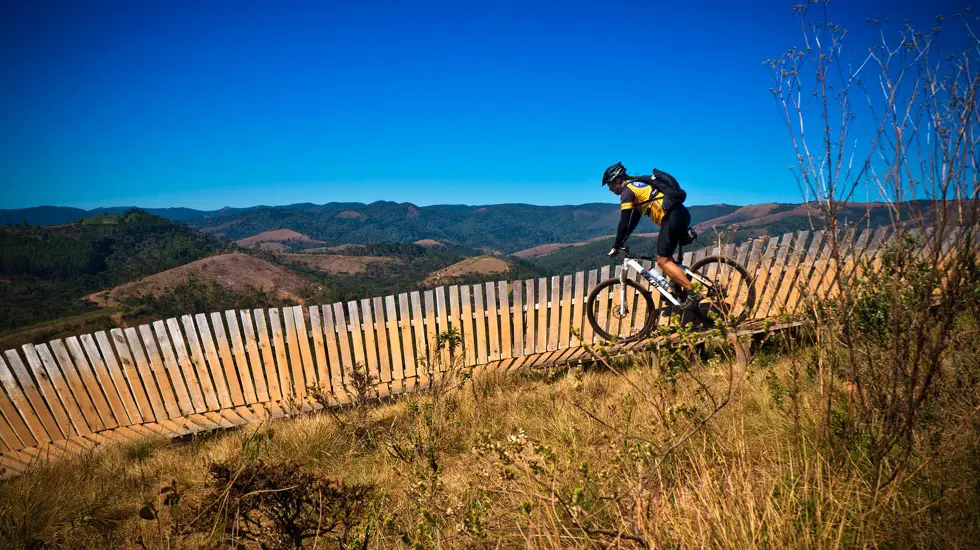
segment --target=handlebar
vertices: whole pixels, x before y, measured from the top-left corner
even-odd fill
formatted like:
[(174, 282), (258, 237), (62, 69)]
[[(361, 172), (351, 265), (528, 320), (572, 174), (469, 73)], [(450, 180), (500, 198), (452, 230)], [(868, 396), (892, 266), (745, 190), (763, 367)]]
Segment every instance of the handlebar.
[(627, 257), (632, 259), (643, 260), (656, 261), (656, 258), (651, 256), (633, 255), (630, 254), (630, 249), (628, 246), (624, 246), (619, 249), (622, 254)]

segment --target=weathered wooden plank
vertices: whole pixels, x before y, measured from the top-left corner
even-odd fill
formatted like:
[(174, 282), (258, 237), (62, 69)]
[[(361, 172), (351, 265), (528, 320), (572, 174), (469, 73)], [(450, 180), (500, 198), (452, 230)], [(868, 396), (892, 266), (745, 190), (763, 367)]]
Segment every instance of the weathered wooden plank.
[[(816, 298), (823, 278), (829, 267), (833, 249), (835, 237), (831, 232), (824, 231), (824, 242), (822, 250), (813, 265), (813, 270), (805, 290), (808, 296)], [(838, 234), (836, 238), (840, 239)]]
[(324, 337), (323, 327), (321, 319), (320, 308), (317, 306), (310, 306), (309, 310), (311, 329), (316, 366), (316, 387), (322, 391), (329, 390), (329, 366), (327, 359)]
[[(449, 323), (449, 317), (448, 313), (444, 286), (440, 286), (434, 289), (437, 320), (438, 322), (437, 335), (443, 334), (450, 329)], [(444, 370), (450, 366), (450, 351), (447, 343), (440, 351), (440, 358), (441, 368)]]
[(781, 240), (775, 258), (774, 262), (769, 270), (769, 274), (766, 286), (760, 296), (759, 305), (759, 316), (766, 319), (770, 314), (770, 309), (775, 299), (779, 284), (787, 267), (787, 259), (789, 252), (793, 249), (797, 236), (792, 233), (785, 233)]
[[(34, 439), (40, 443), (44, 443), (61, 438), (61, 433), (26, 372), (22, 373), (29, 378), (22, 391), (15, 378), (14, 372), (0, 355), (0, 384), (4, 388), (9, 399), (14, 405)], [(19, 364), (21, 362), (14, 350), (8, 350), (8, 360), (12, 355)], [(23, 370), (22, 363), (19, 370)]]
[(129, 385), (117, 360), (108, 336), (105, 331), (100, 331), (95, 333), (95, 338), (106, 364), (112, 382), (119, 396), (124, 409), (129, 417), (131, 423), (135, 424), (142, 423), (143, 419), (140, 410)]
[[(192, 358), (188, 349), (188, 345), (181, 330), (179, 321), (175, 318), (168, 318), (166, 322), (166, 332), (162, 324), (157, 333), (158, 339), (165, 342), (168, 331), (176, 354), (176, 363), (179, 369), (195, 412), (202, 412), (209, 409), (210, 405), (204, 396), (203, 386), (199, 381), (195, 371), (196, 361)], [(217, 403), (212, 390), (212, 397), (216, 405)], [(197, 345), (196, 340), (190, 345)], [(202, 362), (204, 357), (198, 357)], [(155, 322), (154, 329), (158, 327)]]
[[(110, 337), (120, 361), (123, 375), (130, 392), (133, 396), (143, 422), (152, 422), (155, 418), (155, 413), (148, 395), (140, 377), (138, 369), (122, 329), (114, 328), (110, 331)], [(81, 409), (81, 401), (79, 405)]]
[(332, 307), (324, 304), (321, 309), (323, 315), (325, 346), (328, 357), (329, 365), (329, 384), (330, 391), (336, 395), (342, 391), (342, 382), (343, 378), (342, 371), (343, 366), (341, 358), (339, 354), (338, 341), (333, 311)]
[(205, 409), (203, 399), (199, 394), (197, 403), (191, 401), (189, 392), (183, 378), (163, 321), (157, 321), (152, 324), (162, 356), (163, 362), (176, 395), (178, 405), (182, 414), (193, 414), (196, 408)]
[[(137, 331), (135, 328), (127, 328), (122, 331), (125, 337), (128, 348), (132, 353), (136, 367), (134, 385), (138, 383), (145, 391), (155, 420), (159, 422), (168, 418), (166, 407), (161, 392), (154, 379), (152, 372)], [(83, 413), (86, 407), (82, 406)], [(85, 418), (89, 418), (87, 412)]]
[[(610, 328), (609, 321), (609, 297), (611, 291), (607, 288), (600, 292), (597, 297), (597, 308), (594, 316), (598, 325), (608, 332)], [(605, 265), (600, 269), (599, 278), (599, 284), (610, 277), (610, 265)], [(597, 333), (596, 338), (601, 338)]]
[(290, 370), (285, 340), (282, 325), (280, 309), (276, 308), (269, 308), (268, 312), (269, 316), (269, 323), (271, 328), (273, 348), (275, 352), (276, 362), (276, 374), (283, 401), (288, 401), (294, 396), (291, 383)]
[(511, 327), (513, 316), (509, 298), (508, 283), (504, 281), (497, 282), (498, 288), (499, 309), (501, 346), (501, 359), (508, 359), (513, 357), (513, 351)]
[(845, 256), (850, 247), (850, 242), (853, 235), (852, 230), (844, 230), (840, 231), (835, 235), (827, 234), (831, 239), (827, 240), (825, 248), (824, 262), (820, 267), (820, 272), (815, 281), (811, 281), (813, 285), (811, 292), (816, 298), (821, 300), (825, 299), (832, 282), (836, 277), (840, 259)]
[(9, 468), (5, 468), (3, 460), (4, 454), (16, 449), (20, 449), (20, 444), (15, 435), (3, 417), (2, 413), (0, 413), (0, 478), (10, 474)]
[[(78, 419), (86, 432), (87, 428), (74, 400), (68, 390), (53, 358), (49, 352), (43, 359), (36, 346), (25, 344), (22, 348), (33, 377), (57, 424), (64, 437), (77, 437), (78, 431), (75, 424)], [(47, 352), (47, 348), (41, 348), (41, 351)]]
[[(211, 330), (205, 314), (196, 314), (194, 317), (197, 333), (200, 338), (207, 364), (207, 368), (203, 374), (198, 370), (199, 376), (210, 378), (214, 384), (215, 393), (221, 408), (229, 408), (233, 406), (232, 394), (224, 375), (224, 370), (221, 363), (216, 346), (211, 334)], [(185, 328), (190, 323), (185, 322)]]
[[(255, 329), (258, 348), (262, 359), (254, 364), (255, 379), (258, 386), (265, 385), (268, 396), (268, 401), (281, 401), (283, 397), (275, 365), (275, 357), (268, 330), (264, 309), (252, 309), (251, 314)], [(247, 310), (242, 310), (243, 320), (248, 314)]]
[[(29, 459), (21, 451), (11, 450), (0, 455), (0, 468), (6, 471), (1, 477), (11, 477), (22, 474), (33, 464), (33, 460)], [(4, 433), (2, 423), (0, 423), (0, 438)]]
[(0, 431), (10, 447), (13, 449), (21, 449), (31, 447), (38, 445), (38, 441), (34, 436), (31, 429), (18, 412), (18, 405), (10, 398), (11, 397), (0, 390), (0, 414), (5, 420), (0, 427)]
[(130, 423), (128, 415), (123, 406), (118, 393), (113, 384), (106, 366), (97, 348), (94, 340), (90, 334), (86, 334), (79, 337), (96, 375), (96, 380), (106, 398), (112, 412), (117, 421), (121, 425), (125, 425)]
[(232, 412), (243, 420), (243, 424), (260, 424), (265, 419), (262, 416), (256, 415), (248, 406), (236, 407)]
[(471, 287), (474, 300), (475, 329), (476, 357), (476, 365), (485, 365), (488, 359), (487, 344), (487, 335), (485, 303), (481, 284), (476, 284)]
[(282, 402), (271, 401), (262, 405), (268, 412), (271, 419), (275, 420), (283, 418), (289, 416), (278, 404)]
[(253, 380), (249, 367), (245, 346), (238, 323), (238, 319), (234, 310), (225, 310), (225, 317), (233, 355), (238, 373), (238, 376), (242, 383), (243, 395), (245, 402), (249, 404), (257, 402), (257, 397)]
[(292, 384), (291, 388), (292, 394), (298, 398), (303, 398), (306, 394), (306, 389), (301, 355), (299, 351), (299, 346), (297, 330), (293, 307), (284, 307), (281, 309), (285, 328), (285, 336), (290, 366), (290, 376)]
[(237, 426), (226, 419), (221, 414), (230, 409), (223, 409), (220, 411), (215, 411), (202, 414), (196, 414), (188, 416), (189, 419), (202, 425), (210, 430), (227, 429)]
[(427, 353), (425, 337), (424, 317), (421, 304), (421, 294), (417, 291), (409, 293), (412, 312), (413, 339), (415, 346), (415, 352), (416, 362), (418, 365), (418, 358), (427, 359)]
[(240, 319), (249, 361), (250, 365), (251, 375), (254, 385), (256, 396), (256, 401), (262, 403), (271, 400), (263, 371), (263, 360), (256, 336), (251, 314), (248, 310), (240, 310), (238, 313)]
[(488, 361), (498, 361), (501, 356), (500, 348), (501, 346), (500, 342), (499, 319), (500, 313), (496, 295), (496, 285), (491, 282), (486, 282), (486, 312), (488, 336), (489, 340), (488, 353)]
[(426, 349), (425, 356), (433, 369), (438, 370), (442, 367), (439, 365), (440, 359), (437, 350), (437, 346), (436, 342), (438, 335), (437, 319), (436, 315), (434, 293), (431, 289), (422, 293), (423, 303), (423, 310), (420, 317), (424, 322), (424, 340)]
[(340, 385), (336, 386), (339, 395), (345, 395), (344, 386), (349, 382), (348, 377), (348, 369), (353, 368), (354, 364), (352, 357), (352, 353), (350, 331), (348, 319), (345, 315), (343, 304), (338, 302), (333, 305), (334, 321), (334, 325), (336, 328), (340, 353), (341, 363), (338, 373), (340, 377)]
[(591, 345), (594, 341), (595, 334), (592, 326), (589, 322), (587, 316), (587, 302), (588, 296), (598, 283), (598, 269), (593, 269), (588, 272), (588, 279), (582, 300), (582, 307), (581, 311), (582, 321), (582, 336), (583, 342)]
[(536, 327), (536, 352), (541, 353), (548, 350), (548, 305), (547, 278), (539, 278), (537, 292)]
[(402, 344), (404, 367), (404, 376), (406, 380), (413, 379), (417, 376), (417, 365), (415, 347), (415, 341), (412, 332), (412, 320), (409, 305), (409, 297), (407, 293), (398, 294), (399, 318), (399, 325)]
[(836, 281), (837, 281), (838, 272), (843, 266), (853, 246), (856, 235), (854, 228), (850, 228), (844, 231), (844, 235), (839, 241), (836, 258), (833, 251), (829, 258), (818, 288), (817, 294), (821, 299), (825, 299), (829, 297)]
[(374, 297), (371, 301), (372, 306), (371, 309), (372, 314), (374, 331), (378, 353), (378, 372), (379, 382), (387, 387), (391, 383), (392, 377), (392, 366), (385, 312), (384, 302), (382, 297)]
[(756, 289), (756, 309), (755, 318), (759, 319), (764, 317), (764, 311), (762, 307), (762, 302), (769, 278), (771, 269), (775, 260), (780, 241), (779, 237), (769, 238), (763, 257), (760, 258), (755, 279)]
[(50, 350), (46, 344), (34, 345), (35, 351), (38, 355), (57, 395), (64, 408), (72, 429), (73, 434), (83, 435), (91, 432), (83, 413), (56, 361)]
[(810, 232), (805, 229), (797, 233), (797, 238), (790, 251), (787, 260), (787, 267), (785, 271), (783, 279), (779, 284), (776, 290), (774, 301), (769, 312), (770, 316), (775, 315), (782, 315), (788, 312), (787, 302), (794, 286), (796, 282), (801, 265), (804, 261), (805, 254)]
[(221, 316), (219, 312), (213, 312), (210, 316), (216, 342), (225, 377), (232, 399), (234, 406), (242, 406), (245, 402), (243, 388), (243, 383), (236, 370), (228, 340)]
[(549, 313), (548, 317), (549, 321), (549, 329), (547, 350), (552, 351), (559, 349), (560, 334), (561, 300), (561, 277), (556, 275), (551, 277), (551, 298), (548, 305)]
[(400, 339), (400, 333), (394, 296), (385, 296), (384, 302), (386, 317), (386, 325), (388, 340), (390, 344), (391, 362), (391, 373), (392, 381), (398, 383), (393, 385), (393, 392), (396, 386), (400, 389), (400, 385), (404, 379), (404, 361), (402, 347)]
[(852, 281), (853, 268), (861, 259), (871, 234), (870, 230), (860, 230), (854, 229), (854, 238), (849, 239), (847, 253), (842, 256), (842, 261), (839, 269), (835, 271), (834, 275), (831, 279), (831, 284), (828, 289), (827, 297), (831, 298), (835, 297), (843, 290), (842, 285), (849, 285)]
[[(353, 361), (352, 366), (357, 364), (358, 370), (367, 368), (366, 362), (364, 340), (358, 305), (357, 301), (350, 301), (347, 303), (348, 321), (348, 331), (350, 335), (352, 343), (352, 355)], [(352, 382), (348, 380), (348, 385)], [(354, 388), (349, 388), (352, 392)]]
[(119, 425), (117, 419), (113, 416), (112, 411), (98, 383), (81, 345), (76, 337), (69, 337), (65, 341), (70, 352), (80, 380), (84, 388), (94, 404), (104, 428), (112, 429)]
[(560, 301), (561, 305), (560, 320), (558, 332), (558, 349), (569, 348), (571, 335), (570, 333), (572, 314), (575, 298), (573, 294), (573, 275), (566, 275), (562, 277), (562, 285)]
[(52, 439), (67, 438), (74, 434), (71, 422), (50, 380), (41, 363), (40, 358), (32, 345), (26, 343), (22, 348), (28, 363), (31, 372), (27, 371), (18, 353), (14, 350), (7, 350), (5, 354), (16, 377), (20, 380), (22, 389), (35, 409), (42, 407), (38, 415)]
[(459, 287), (455, 285), (448, 287), (449, 302), (448, 323), (448, 328), (456, 331), (459, 338), (459, 345), (454, 349), (448, 350), (451, 362), (456, 363), (465, 363), (462, 336), (463, 336), (462, 325), (462, 317), (459, 292)]
[[(572, 295), (571, 320), (571, 327), (578, 335), (582, 335), (584, 314), (585, 284), (585, 271), (579, 271), (574, 274), (574, 294)], [(576, 336), (572, 335), (569, 340), (569, 347), (578, 347), (581, 343), (580, 336)]]
[(182, 325), (186, 336), (186, 346), (189, 347), (191, 364), (184, 366), (185, 379), (190, 392), (193, 385), (199, 389), (207, 410), (215, 410), (220, 408), (224, 402), (230, 403), (230, 398), (225, 387), (224, 401), (220, 399), (215, 387), (214, 381), (208, 366), (208, 361), (196, 328), (194, 318), (190, 315), (182, 315), (178, 324), (178, 319), (168, 319), (167, 325), (175, 342), (185, 340), (178, 335), (182, 334), (180, 329)]
[(823, 242), (823, 231), (814, 231), (809, 245), (799, 261), (796, 272), (796, 276), (790, 286), (789, 291), (781, 307), (783, 312), (790, 315), (795, 313), (799, 304), (801, 292), (799, 291), (807, 284), (812, 274), (817, 254)]
[(313, 357), (310, 346), (310, 339), (302, 306), (297, 305), (292, 307), (298, 342), (298, 346), (302, 363), (304, 378), (305, 378), (304, 395), (307, 391), (307, 388), (316, 386), (316, 377)]
[[(745, 302), (748, 296), (748, 283), (752, 280), (744, 281), (740, 278), (734, 290), (734, 301), (736, 308), (733, 312), (736, 316), (745, 311)], [(742, 242), (738, 247), (735, 257), (737, 263), (747, 269), (749, 256), (751, 249), (754, 245), (754, 241), (747, 240)], [(749, 275), (751, 278), (751, 271)]]
[(524, 290), (524, 281), (513, 281), (512, 290), (513, 312), (512, 316), (513, 336), (513, 352), (512, 357), (521, 357), (525, 355), (525, 331)]
[[(749, 278), (746, 284), (740, 284), (738, 291), (737, 303), (745, 304), (749, 296), (750, 288), (754, 291), (755, 287), (755, 282), (759, 264), (766, 241), (761, 239), (753, 239), (745, 243), (745, 256), (738, 262), (745, 267)], [(751, 319), (755, 317), (757, 305), (753, 305), (753, 309), (748, 312), (747, 318)]]
[(378, 341), (378, 337), (370, 299), (363, 299), (360, 301), (361, 313), (361, 325), (364, 337), (364, 349), (367, 372), (374, 385), (381, 381), (381, 374), (379, 364)]
[(523, 355), (529, 356), (535, 353), (537, 339), (535, 326), (536, 320), (536, 307), (535, 280), (529, 279), (524, 281), (524, 293), (523, 297), (524, 305), (524, 319), (525, 327), (524, 350)]
[(174, 390), (171, 385), (162, 362), (158, 348), (149, 325), (141, 325), (138, 329), (139, 334), (149, 362), (151, 371), (156, 384), (159, 389), (169, 418), (173, 418), (181, 416), (181, 410), (177, 402), (177, 398)]
[(470, 294), (471, 287), (468, 285), (463, 285), (459, 287), (460, 292), (461, 310), (460, 324), (462, 335), (462, 339), (464, 358), (464, 364), (467, 366), (475, 365), (477, 361), (475, 330), (472, 309), (472, 302)]

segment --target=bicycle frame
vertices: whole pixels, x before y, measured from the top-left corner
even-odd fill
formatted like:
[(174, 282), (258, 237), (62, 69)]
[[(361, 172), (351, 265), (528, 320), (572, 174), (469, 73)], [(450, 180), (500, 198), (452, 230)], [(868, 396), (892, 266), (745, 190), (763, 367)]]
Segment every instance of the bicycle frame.
[[(641, 256), (630, 256), (628, 248), (623, 248), (624, 258), (620, 278), (621, 282), (620, 289), (620, 307), (625, 307), (626, 297), (626, 286), (625, 282), (630, 268), (642, 276), (662, 295), (674, 306), (682, 306), (669, 290), (671, 281), (657, 269), (647, 270), (636, 259), (655, 261), (653, 257)], [(690, 279), (710, 288), (713, 284), (702, 276), (692, 271), (685, 265), (678, 263), (680, 267)]]

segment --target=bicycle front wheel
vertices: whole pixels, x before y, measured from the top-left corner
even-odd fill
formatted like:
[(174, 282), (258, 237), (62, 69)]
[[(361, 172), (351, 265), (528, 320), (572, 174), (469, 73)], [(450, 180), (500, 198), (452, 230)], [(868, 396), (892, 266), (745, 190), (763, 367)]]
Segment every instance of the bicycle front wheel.
[(588, 321), (598, 335), (611, 342), (622, 343), (634, 342), (646, 336), (653, 327), (656, 317), (656, 312), (650, 292), (632, 280), (626, 280), (626, 286), (617, 277), (600, 282), (590, 293), (586, 303), (586, 310)]
[(698, 276), (691, 282), (701, 286), (700, 291), (706, 297), (701, 306), (702, 311), (705, 307), (733, 326), (742, 322), (754, 311), (756, 296), (754, 281), (745, 268), (733, 260), (718, 255), (697, 261), (689, 270)]

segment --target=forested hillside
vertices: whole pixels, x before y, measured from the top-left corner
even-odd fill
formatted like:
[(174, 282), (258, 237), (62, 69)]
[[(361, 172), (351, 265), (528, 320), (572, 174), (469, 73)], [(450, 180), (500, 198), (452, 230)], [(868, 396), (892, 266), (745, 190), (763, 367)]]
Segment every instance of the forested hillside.
[[(523, 204), (502, 204), (482, 206), (442, 205), (421, 207), (406, 203), (378, 202), (366, 205), (330, 204), (319, 207), (260, 208), (202, 219), (190, 223), (195, 227), (236, 240), (277, 229), (289, 229), (331, 244), (367, 244), (381, 242), (411, 242), (423, 239), (435, 239), (474, 248), (484, 248), (508, 253), (547, 243), (580, 241), (615, 233), (619, 218), (619, 210), (612, 195), (610, 202), (567, 206), (539, 206)], [(739, 207), (728, 205), (691, 206), (692, 218), (695, 223), (734, 212)], [(648, 220), (641, 223), (638, 231), (655, 231), (655, 226)]]
[(143, 212), (131, 211), (121, 214), (91, 218), (78, 223), (49, 227), (17, 225), (0, 228), (0, 331), (94, 310), (95, 306), (81, 299), (87, 294), (184, 264), (214, 253), (230, 250), (229, 242)]
[[(234, 243), (136, 209), (122, 214), (99, 215), (74, 223), (55, 226), (17, 225), (0, 226), (0, 345), (4, 349), (32, 341), (41, 341), (65, 334), (96, 330), (178, 315), (238, 308), (265, 307), (299, 303), (329, 303), (428, 288), (430, 274), (468, 258), (483, 255), (485, 251), (451, 244), (380, 243), (317, 253), (293, 254), (241, 249)], [(459, 276), (455, 282), (476, 282), (490, 279), (531, 277), (545, 274), (530, 263), (508, 257), (506, 273), (469, 273)], [(358, 266), (357, 270), (345, 271), (343, 266)]]

